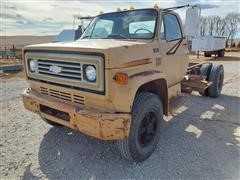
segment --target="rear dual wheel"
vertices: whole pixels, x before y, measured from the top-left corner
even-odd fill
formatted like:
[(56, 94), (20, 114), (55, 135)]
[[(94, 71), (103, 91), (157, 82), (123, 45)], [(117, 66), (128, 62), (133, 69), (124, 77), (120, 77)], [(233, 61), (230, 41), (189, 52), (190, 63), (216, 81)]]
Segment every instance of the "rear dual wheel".
[(209, 81), (213, 83), (212, 84), (208, 89), (208, 93), (210, 97), (218, 97), (221, 93), (223, 85), (224, 75), (224, 70), (223, 65), (213, 65), (213, 66), (210, 73), (209, 77)]
[(162, 103), (158, 96), (154, 94), (147, 92), (143, 92), (138, 94), (135, 100), (132, 111), (132, 120), (129, 137), (127, 139), (116, 141), (116, 144), (119, 150), (121, 155), (126, 159), (130, 161), (134, 161), (139, 162), (143, 161), (149, 157), (153, 152), (159, 140), (161, 133), (163, 129), (163, 110)]
[(202, 92), (199, 92), (200, 94), (204, 96), (217, 97), (220, 95), (222, 90), (224, 77), (224, 70), (223, 65), (213, 65), (209, 63), (210, 64), (203, 64), (201, 68), (200, 69), (200, 75), (206, 76), (206, 80), (212, 82), (212, 85), (206, 89)]
[[(203, 64), (200, 69), (200, 74), (201, 76), (205, 76), (207, 81), (209, 80), (209, 76), (211, 71), (212, 65), (211, 63), (205, 63), (207, 64)], [(206, 88), (205, 90), (199, 92), (199, 94), (201, 94), (203, 96), (208, 96), (208, 92)]]

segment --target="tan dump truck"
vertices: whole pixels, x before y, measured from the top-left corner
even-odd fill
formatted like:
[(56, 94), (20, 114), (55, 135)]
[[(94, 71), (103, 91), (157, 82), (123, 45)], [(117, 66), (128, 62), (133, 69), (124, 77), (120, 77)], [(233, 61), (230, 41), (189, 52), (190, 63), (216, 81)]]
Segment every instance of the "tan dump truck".
[(216, 97), (220, 95), (223, 84), (223, 65), (218, 65), (193, 63), (189, 64), (187, 42), (182, 27), (180, 16), (170, 8), (164, 9), (151, 8), (145, 9), (129, 10), (103, 14), (95, 17), (79, 40), (72, 42), (63, 42), (26, 46), (24, 52), (26, 76), (30, 86), (23, 94), (23, 101), (26, 109), (39, 114), (43, 120), (54, 126), (64, 126), (78, 130), (83, 133), (101, 140), (114, 140), (122, 156), (131, 161), (142, 161), (148, 158), (154, 150), (165, 127), (163, 116), (169, 114), (170, 108), (170, 101), (180, 95), (182, 91), (189, 92), (194, 90), (205, 96)]

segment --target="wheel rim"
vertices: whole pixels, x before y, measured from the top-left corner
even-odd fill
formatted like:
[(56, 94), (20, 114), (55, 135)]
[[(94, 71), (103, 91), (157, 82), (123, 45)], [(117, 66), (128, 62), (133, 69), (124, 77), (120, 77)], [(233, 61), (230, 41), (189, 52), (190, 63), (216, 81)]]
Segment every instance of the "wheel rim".
[(141, 147), (147, 147), (153, 142), (157, 132), (157, 125), (158, 127), (157, 119), (154, 112), (149, 112), (145, 114), (145, 116), (142, 121), (140, 125), (140, 127), (138, 133), (138, 140)]

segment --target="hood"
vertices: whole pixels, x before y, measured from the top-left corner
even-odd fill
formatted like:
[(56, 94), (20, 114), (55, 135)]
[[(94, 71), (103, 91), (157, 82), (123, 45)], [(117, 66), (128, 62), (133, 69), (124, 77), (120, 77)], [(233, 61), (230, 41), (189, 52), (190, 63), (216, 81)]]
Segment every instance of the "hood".
[(42, 50), (65, 51), (70, 51), (88, 53), (103, 53), (105, 56), (105, 62), (106, 68), (123, 68), (126, 63), (137, 60), (149, 58), (147, 54), (149, 55), (148, 51), (152, 53), (152, 41), (133, 41), (123, 40), (103, 39), (82, 39), (84, 40), (80, 40), (72, 42), (65, 42), (51, 43), (31, 45), (24, 47), (24, 50)]

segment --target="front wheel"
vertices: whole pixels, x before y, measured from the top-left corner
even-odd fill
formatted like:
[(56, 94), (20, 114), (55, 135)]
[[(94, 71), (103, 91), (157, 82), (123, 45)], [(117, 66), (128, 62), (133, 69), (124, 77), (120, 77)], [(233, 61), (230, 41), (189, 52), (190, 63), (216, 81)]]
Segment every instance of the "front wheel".
[(132, 113), (132, 120), (130, 132), (129, 136), (127, 139), (116, 141), (116, 144), (119, 150), (121, 155), (128, 160), (133, 161), (140, 162), (146, 160), (153, 152), (159, 140), (161, 131), (163, 130), (163, 108), (162, 103), (158, 96), (154, 94), (146, 92), (143, 92), (138, 94), (134, 102)]

